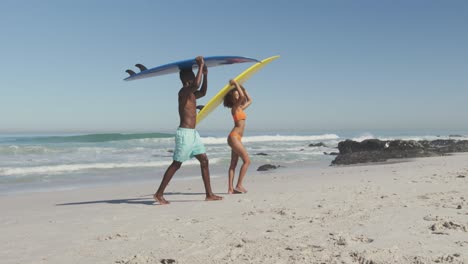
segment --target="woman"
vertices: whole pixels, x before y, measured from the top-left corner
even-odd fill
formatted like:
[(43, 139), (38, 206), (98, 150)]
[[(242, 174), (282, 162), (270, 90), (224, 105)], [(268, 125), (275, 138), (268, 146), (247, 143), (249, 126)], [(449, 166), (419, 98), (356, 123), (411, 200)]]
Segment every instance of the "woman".
[[(247, 191), (243, 185), (243, 181), (248, 168), (250, 164), (250, 158), (245, 148), (242, 143), (242, 137), (244, 132), (245, 126), (246, 115), (244, 111), (252, 102), (251, 98), (243, 86), (239, 84), (234, 80), (230, 80), (230, 84), (235, 87), (235, 88), (228, 93), (224, 98), (224, 106), (230, 108), (234, 121), (234, 127), (228, 137), (227, 141), (232, 150), (231, 151), (231, 161), (229, 171), (228, 194), (241, 193), (246, 193)], [(239, 157), (242, 159), (243, 163), (240, 170), (236, 188), (233, 188), (234, 182), (234, 176)]]

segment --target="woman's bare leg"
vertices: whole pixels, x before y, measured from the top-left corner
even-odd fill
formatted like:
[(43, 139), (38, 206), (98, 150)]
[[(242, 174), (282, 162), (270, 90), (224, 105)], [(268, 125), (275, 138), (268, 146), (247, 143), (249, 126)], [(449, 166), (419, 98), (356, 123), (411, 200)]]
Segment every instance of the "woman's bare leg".
[(234, 152), (242, 159), (243, 163), (240, 169), (238, 181), (235, 190), (236, 190), (243, 193), (247, 192), (243, 185), (243, 181), (245, 177), (248, 168), (250, 164), (251, 163), (250, 158), (245, 148), (240, 140), (234, 137), (230, 137), (228, 141), (228, 142), (231, 147), (233, 152)]
[(239, 157), (234, 151), (231, 151), (231, 161), (228, 173), (229, 178), (228, 181), (228, 194), (233, 194), (234, 192), (234, 179), (235, 171)]

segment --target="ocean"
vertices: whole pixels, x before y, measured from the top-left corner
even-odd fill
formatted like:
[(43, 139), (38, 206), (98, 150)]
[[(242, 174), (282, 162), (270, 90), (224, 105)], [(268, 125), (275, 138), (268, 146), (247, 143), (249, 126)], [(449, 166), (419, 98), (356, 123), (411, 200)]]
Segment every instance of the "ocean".
[[(172, 161), (172, 153), (174, 146), (174, 135), (169, 133), (138, 133), (130, 134), (108, 133), (106, 134), (26, 135), (0, 135), (0, 194), (73, 189), (110, 184), (124, 184), (129, 182), (150, 181), (156, 189), (166, 169)], [(300, 132), (247, 132), (242, 141), (251, 157), (252, 163), (247, 176), (257, 173), (256, 169), (263, 164), (279, 165), (282, 170), (301, 167), (324, 167), (329, 166), (334, 157), (323, 153), (338, 152), (337, 146), (340, 141), (347, 139), (361, 141), (369, 138), (419, 140), (430, 140), (451, 138), (449, 134), (443, 135), (435, 133), (430, 134), (393, 133), (381, 132), (377, 134), (357, 132), (324, 133)], [(202, 139), (206, 147), (210, 165), (211, 177), (226, 177), (231, 153), (226, 141), (226, 132), (201, 133)], [(173, 179), (175, 181), (201, 177), (198, 160), (193, 159), (184, 163)], [(468, 139), (465, 135), (455, 139)], [(319, 143), (324, 144), (312, 146)]]

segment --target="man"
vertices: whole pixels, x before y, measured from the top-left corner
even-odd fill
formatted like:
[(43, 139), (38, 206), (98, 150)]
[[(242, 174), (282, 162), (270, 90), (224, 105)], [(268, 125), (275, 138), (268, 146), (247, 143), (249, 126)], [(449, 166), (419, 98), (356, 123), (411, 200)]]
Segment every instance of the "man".
[[(162, 181), (157, 191), (152, 197), (161, 204), (170, 204), (163, 196), (165, 189), (175, 173), (181, 166), (183, 162), (195, 157), (200, 163), (201, 169), (206, 195), (206, 201), (222, 200), (222, 197), (215, 195), (211, 189), (208, 158), (203, 144), (198, 133), (195, 129), (196, 123), (196, 99), (200, 98), (206, 95), (208, 82), (207, 78), (208, 74), (208, 70), (205, 64), (202, 56), (197, 56), (196, 60), (198, 67), (198, 72), (196, 77), (191, 69), (180, 69), (180, 79), (183, 85), (178, 94), (178, 99), (180, 122), (179, 128), (177, 129), (175, 138), (176, 144), (173, 157), (173, 161), (164, 174)], [(203, 81), (200, 91), (199, 89), (202, 77), (203, 73)]]

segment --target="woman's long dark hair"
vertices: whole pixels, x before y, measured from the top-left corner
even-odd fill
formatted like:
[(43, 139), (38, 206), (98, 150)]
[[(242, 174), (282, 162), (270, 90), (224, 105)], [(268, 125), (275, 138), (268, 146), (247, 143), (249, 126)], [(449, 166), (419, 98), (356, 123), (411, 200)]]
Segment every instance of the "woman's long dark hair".
[(225, 95), (223, 103), (224, 107), (231, 108), (233, 107), (234, 103), (234, 93), (235, 89), (234, 89), (230, 91)]

